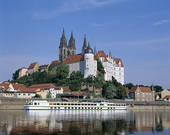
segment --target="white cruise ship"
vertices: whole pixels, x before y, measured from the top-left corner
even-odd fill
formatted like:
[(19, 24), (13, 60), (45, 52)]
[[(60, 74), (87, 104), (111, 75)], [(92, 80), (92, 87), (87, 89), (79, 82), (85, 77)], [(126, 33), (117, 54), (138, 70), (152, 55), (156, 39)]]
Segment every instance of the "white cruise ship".
[(27, 101), (24, 106), (24, 109), (27, 110), (127, 110), (128, 108), (127, 104), (125, 103), (119, 103), (103, 102), (67, 102), (61, 101), (53, 102), (49, 102), (46, 100), (30, 100), (32, 101)]

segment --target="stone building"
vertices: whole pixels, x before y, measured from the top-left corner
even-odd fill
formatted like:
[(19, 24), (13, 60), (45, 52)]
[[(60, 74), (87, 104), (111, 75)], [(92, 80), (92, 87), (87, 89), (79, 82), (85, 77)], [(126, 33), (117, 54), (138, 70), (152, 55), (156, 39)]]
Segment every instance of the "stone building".
[(22, 67), (19, 71), (19, 75), (18, 78), (20, 78), (26, 75), (27, 75), (28, 69), (26, 67)]
[[(111, 55), (111, 51), (108, 56), (102, 50), (97, 52), (95, 47), (94, 52), (90, 45), (90, 43), (89, 42), (87, 47), (87, 41), (86, 36), (85, 34), (82, 48), (82, 52), (80, 54), (76, 54), (75, 39), (74, 41), (73, 34), (71, 34), (71, 38), (70, 39), (69, 44), (67, 47), (67, 42), (65, 36), (64, 29), (63, 32), (60, 42), (59, 51), (59, 59), (62, 63), (63, 64), (67, 64), (69, 67), (69, 76), (74, 70), (75, 72), (79, 71), (84, 77), (85, 78), (89, 76), (94, 76), (96, 77), (98, 73), (97, 72), (97, 60), (101, 61), (105, 71), (103, 79), (107, 81), (112, 80), (112, 76), (113, 77), (119, 82), (122, 84), (124, 84), (124, 66), (122, 61), (121, 58), (113, 58)], [(72, 52), (73, 53), (68, 53), (68, 52)]]
[(63, 28), (63, 33), (61, 39), (60, 39), (59, 54), (59, 60), (62, 61), (67, 57), (77, 54), (76, 53), (75, 40), (73, 36), (73, 32), (71, 32), (71, 36), (68, 44), (67, 46), (67, 41), (65, 35), (64, 30)]
[(165, 96), (170, 96), (170, 90), (164, 89), (161, 93), (161, 97), (163, 100)]
[(126, 89), (126, 90), (128, 97), (132, 98), (136, 101), (155, 101), (155, 92), (153, 91), (148, 87), (133, 87), (130, 89)]
[(38, 62), (33, 62), (35, 63), (31, 63), (28, 69), (28, 74), (31, 74), (38, 71), (39, 67), (39, 66)]

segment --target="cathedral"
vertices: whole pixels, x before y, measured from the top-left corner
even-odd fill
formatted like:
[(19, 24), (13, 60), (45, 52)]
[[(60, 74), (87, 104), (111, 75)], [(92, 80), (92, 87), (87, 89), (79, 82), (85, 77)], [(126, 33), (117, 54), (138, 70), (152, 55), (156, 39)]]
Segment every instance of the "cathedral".
[(67, 41), (65, 35), (64, 29), (63, 28), (63, 33), (60, 41), (59, 52), (59, 60), (63, 62), (64, 59), (68, 57), (76, 54), (75, 40), (73, 36), (73, 32), (71, 32), (71, 36), (68, 44), (67, 46)]
[(105, 54), (106, 53), (102, 50), (101, 50), (97, 52), (95, 47), (94, 50), (91, 47), (89, 42), (87, 46), (86, 34), (84, 37), (83, 45), (82, 48), (81, 53), (77, 54), (76, 53), (76, 49), (75, 40), (73, 34), (73, 32), (71, 32), (71, 36), (69, 41), (68, 44), (66, 39), (64, 29), (60, 40), (59, 51), (59, 62), (61, 62), (63, 64), (67, 64), (69, 67), (69, 76), (74, 70), (75, 72), (79, 71), (84, 77), (85, 78), (89, 76), (95, 76), (95, 78), (98, 74), (97, 67), (97, 60), (100, 60), (104, 68), (105, 73), (104, 74), (103, 79), (106, 81), (112, 80), (112, 76), (113, 77), (119, 82), (122, 84), (124, 84), (124, 66), (122, 61), (121, 58), (113, 58), (110, 51), (109, 55)]

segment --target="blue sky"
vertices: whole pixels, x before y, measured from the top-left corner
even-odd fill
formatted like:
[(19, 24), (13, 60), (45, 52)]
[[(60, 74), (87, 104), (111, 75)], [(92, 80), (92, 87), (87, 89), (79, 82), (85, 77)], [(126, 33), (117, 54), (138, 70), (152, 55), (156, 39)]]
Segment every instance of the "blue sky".
[(96, 46), (97, 50), (103, 50), (107, 53), (111, 50), (113, 57), (121, 57), (125, 66), (125, 81), (134, 83), (135, 84), (144, 84), (148, 85), (155, 84), (161, 85), (165, 88), (170, 88), (170, 10), (170, 0), (14, 0), (0, 0), (0, 82), (11, 78), (13, 72), (17, 69), (24, 66), (28, 67), (31, 62), (37, 61), (41, 64), (48, 64), (52, 61), (58, 59), (58, 53), (59, 41), (62, 33), (62, 29), (64, 26), (67, 40), (69, 40), (71, 31), (73, 31), (76, 41), (77, 53), (79, 53), (82, 47), (84, 34), (87, 34), (87, 39), (93, 47)]

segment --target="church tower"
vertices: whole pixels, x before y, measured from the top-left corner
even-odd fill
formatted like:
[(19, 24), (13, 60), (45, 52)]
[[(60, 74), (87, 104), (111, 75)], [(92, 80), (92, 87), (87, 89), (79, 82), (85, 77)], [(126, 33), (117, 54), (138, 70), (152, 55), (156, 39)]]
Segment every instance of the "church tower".
[(71, 32), (71, 36), (69, 42), (67, 52), (67, 56), (71, 56), (76, 54), (75, 40), (73, 36), (73, 32)]
[(87, 46), (86, 35), (84, 35), (84, 40), (82, 50), (82, 54), (84, 54), (86, 49), (87, 49)]
[(59, 53), (59, 60), (62, 61), (64, 60), (65, 57), (66, 59), (67, 55), (67, 41), (65, 36), (64, 27), (63, 30), (62, 36), (60, 40)]

